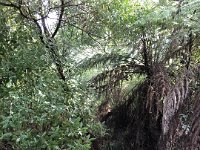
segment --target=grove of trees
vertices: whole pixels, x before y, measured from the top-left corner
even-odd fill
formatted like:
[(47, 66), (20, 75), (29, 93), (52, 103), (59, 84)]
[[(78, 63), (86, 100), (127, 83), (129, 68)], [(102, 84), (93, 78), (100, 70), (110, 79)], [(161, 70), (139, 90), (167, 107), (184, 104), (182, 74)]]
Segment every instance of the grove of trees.
[(116, 0), (0, 0), (0, 137), (0, 150), (91, 150), (200, 150), (200, 33), (200, 0)]

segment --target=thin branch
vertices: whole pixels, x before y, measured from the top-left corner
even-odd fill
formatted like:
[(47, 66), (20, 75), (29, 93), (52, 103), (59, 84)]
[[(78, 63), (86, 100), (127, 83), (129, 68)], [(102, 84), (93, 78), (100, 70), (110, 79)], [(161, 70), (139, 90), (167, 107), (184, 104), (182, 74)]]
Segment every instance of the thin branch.
[(80, 30), (88, 35), (91, 39), (95, 41), (100, 45), (102, 44), (93, 37), (94, 36), (99, 38), (101, 38), (97, 36), (92, 33), (88, 32), (82, 28), (68, 22), (67, 24), (76, 28), (79, 30)]
[(18, 8), (19, 10), (19, 6), (16, 5), (12, 3), (6, 3), (0, 2), (0, 5), (8, 7)]
[(84, 5), (84, 3), (74, 4), (68, 4), (72, 1), (68, 1), (68, 2), (62, 4), (61, 2), (61, 5), (56, 6), (49, 9), (55, 9), (63, 7), (77, 7), (83, 5)]
[(64, 7), (65, 9), (64, 4), (64, 0), (60, 0), (61, 2), (61, 7), (59, 19), (55, 30), (52, 35), (51, 38), (54, 38), (58, 31), (61, 25), (61, 22), (63, 21), (61, 21), (63, 17), (64, 11)]
[(42, 43), (45, 44), (44, 38), (42, 34), (42, 30), (40, 25), (39, 24), (36, 19), (33, 19), (33, 21), (37, 27), (39, 31), (39, 36)]
[(21, 7), (20, 3), (19, 5), (17, 5), (11, 2), (10, 3), (6, 3), (0, 2), (0, 5), (8, 7), (10, 7), (18, 9), (18, 10), (23, 17), (30, 20), (34, 18), (28, 16), (25, 14), (24, 13), (21, 8)]

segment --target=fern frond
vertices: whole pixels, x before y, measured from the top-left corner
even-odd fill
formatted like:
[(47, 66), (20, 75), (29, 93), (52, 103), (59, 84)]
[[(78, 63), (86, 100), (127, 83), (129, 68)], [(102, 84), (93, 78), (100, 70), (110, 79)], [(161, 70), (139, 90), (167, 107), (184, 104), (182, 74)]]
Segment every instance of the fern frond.
[(130, 63), (120, 65), (116, 67), (113, 69), (105, 71), (99, 74), (93, 78), (91, 80), (92, 85), (99, 93), (111, 91), (113, 89), (117, 86), (119, 86), (123, 80), (128, 80), (135, 74), (141, 74), (145, 73), (145, 66), (143, 65), (139, 65), (134, 62), (128, 62)]
[(125, 62), (129, 61), (130, 58), (131, 60), (131, 54), (129, 53), (117, 53), (113, 52), (109, 54), (100, 54), (100, 53), (93, 56), (93, 57), (86, 59), (85, 59), (82, 61), (78, 63), (77, 68), (79, 68), (85, 70), (89, 69), (102, 65), (102, 66), (107, 64), (111, 65), (111, 64), (115, 65), (113, 64), (119, 64), (121, 62)]

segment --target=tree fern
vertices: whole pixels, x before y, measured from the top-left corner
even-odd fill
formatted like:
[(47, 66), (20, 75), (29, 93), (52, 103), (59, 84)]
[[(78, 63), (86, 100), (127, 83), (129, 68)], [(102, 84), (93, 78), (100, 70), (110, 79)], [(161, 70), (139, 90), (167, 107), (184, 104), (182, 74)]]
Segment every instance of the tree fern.
[[(102, 60), (104, 67), (106, 63), (109, 68), (94, 77), (90, 80), (91, 84), (100, 94), (104, 95), (106, 100), (111, 99), (117, 100), (112, 93), (119, 89), (124, 89), (123, 81), (127, 80), (131, 85), (131, 77), (138, 74), (142, 74), (147, 77), (141, 84), (133, 88), (127, 98), (123, 97), (119, 97), (125, 100), (123, 105), (118, 106), (117, 108), (113, 110), (117, 115), (112, 118), (116, 125), (114, 128), (120, 124), (124, 124), (125, 132), (132, 132), (141, 136), (134, 139), (135, 141), (131, 141), (136, 149), (142, 144), (147, 144), (143, 141), (138, 145), (137, 141), (147, 139), (147, 137), (153, 135), (144, 136), (145, 128), (158, 127), (159, 135), (166, 135), (168, 141), (173, 136), (171, 131), (175, 132), (176, 124), (172, 130), (169, 129), (169, 125), (173, 122), (173, 120), (186, 102), (186, 100), (192, 98), (191, 87), (196, 85), (189, 81), (194, 77), (190, 74), (197, 74), (191, 69), (198, 64), (193, 59), (193, 57), (197, 57), (196, 51), (199, 52), (199, 28), (197, 24), (199, 17), (199, 1), (183, 1), (185, 2), (175, 3), (174, 7), (163, 6), (158, 9), (151, 8), (146, 10), (144, 14), (140, 14), (139, 11), (129, 30), (137, 31), (134, 36), (133, 34), (127, 34), (127, 39), (131, 39), (134, 46), (138, 52), (133, 60), (130, 54), (124, 53), (126, 55), (110, 55), (104, 54), (101, 58), (100, 54), (89, 60), (90, 64), (93, 60), (94, 65), (88, 65), (89, 68), (93, 67)], [(134, 131), (127, 127), (128, 125), (131, 127), (136, 126)], [(122, 118), (125, 123), (117, 121)], [(135, 123), (141, 124), (142, 128)], [(163, 7), (168, 10), (163, 11)], [(142, 114), (145, 118), (140, 118)], [(138, 118), (142, 120), (137, 122)], [(124, 34), (120, 37), (124, 38)], [(194, 78), (195, 81), (199, 79)], [(155, 9), (157, 12), (153, 12)], [(133, 122), (127, 120), (133, 120)], [(154, 137), (159, 138), (159, 136)], [(169, 149), (173, 147), (168, 147)], [(139, 14), (140, 18), (137, 15)]]

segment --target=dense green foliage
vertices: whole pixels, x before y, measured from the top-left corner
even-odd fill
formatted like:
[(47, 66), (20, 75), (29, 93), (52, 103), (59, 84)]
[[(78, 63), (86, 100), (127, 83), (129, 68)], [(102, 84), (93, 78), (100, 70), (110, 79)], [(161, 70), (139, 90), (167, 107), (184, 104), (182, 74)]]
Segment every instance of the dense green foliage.
[[(65, 73), (67, 77), (67, 82), (60, 79), (56, 71), (56, 67), (52, 60), (51, 55), (48, 51), (48, 48), (40, 41), (37, 29), (32, 22), (24, 18), (16, 11), (11, 8), (3, 7), (1, 5), (1, 43), (0, 60), (1, 64), (0, 69), (0, 123), (1, 149), (9, 145), (14, 149), (66, 149), (89, 149), (93, 138), (89, 133), (90, 129), (97, 135), (103, 133), (101, 126), (97, 121), (94, 121), (95, 117), (94, 117), (96, 105), (94, 102), (94, 97), (79, 84), (79, 79), (71, 76), (73, 73), (73, 58), (69, 58), (69, 54), (63, 54), (61, 58), (64, 63)], [(68, 43), (61, 43), (66, 41), (70, 42), (76, 35), (69, 38), (67, 37), (62, 41), (58, 38), (57, 46), (61, 48), (60, 52), (66, 53), (68, 52), (63, 45)], [(72, 71), (66, 70), (70, 68)]]
[[(152, 128), (156, 123), (162, 126), (163, 133), (159, 132), (153, 140), (163, 135), (168, 131), (169, 121), (173, 119), (178, 109), (182, 107), (182, 101), (189, 99), (190, 112), (186, 113), (180, 109), (180, 117), (189, 115), (196, 100), (195, 96), (199, 89), (200, 82), (199, 77), (200, 47), (199, 40), (200, 0), (168, 1), (153, 2), (149, 1), (142, 2), (130, 0), (85, 0), (81, 1), (49, 0), (44, 1), (40, 0), (33, 1), (29, 0), (0, 0), (0, 130), (0, 149), (18, 149), (23, 150), (30, 149), (47, 149), (51, 150), (60, 149), (94, 149), (95, 139), (100, 139), (104, 136), (105, 140), (98, 145), (101, 149), (116, 148), (126, 149), (126, 144), (139, 149), (138, 145), (147, 146), (152, 140), (151, 136), (143, 131)], [(98, 106), (102, 102), (108, 104), (113, 110), (114, 115), (107, 120), (102, 119), (104, 116), (100, 109), (97, 115)], [(110, 136), (115, 135), (113, 139), (106, 140), (104, 123), (110, 128)], [(117, 127), (125, 129), (117, 137), (115, 133)], [(171, 107), (169, 100), (178, 102), (166, 111), (165, 107)], [(126, 139), (132, 134), (138, 134), (137, 138), (132, 136), (127, 143)], [(192, 125), (185, 122), (180, 125), (184, 128)], [(162, 115), (168, 118), (163, 121), (158, 119)], [(158, 141), (153, 141), (152, 147), (156, 145)], [(100, 123), (98, 119), (104, 122)], [(148, 118), (148, 122), (144, 119)], [(141, 120), (139, 122), (133, 120)]]

